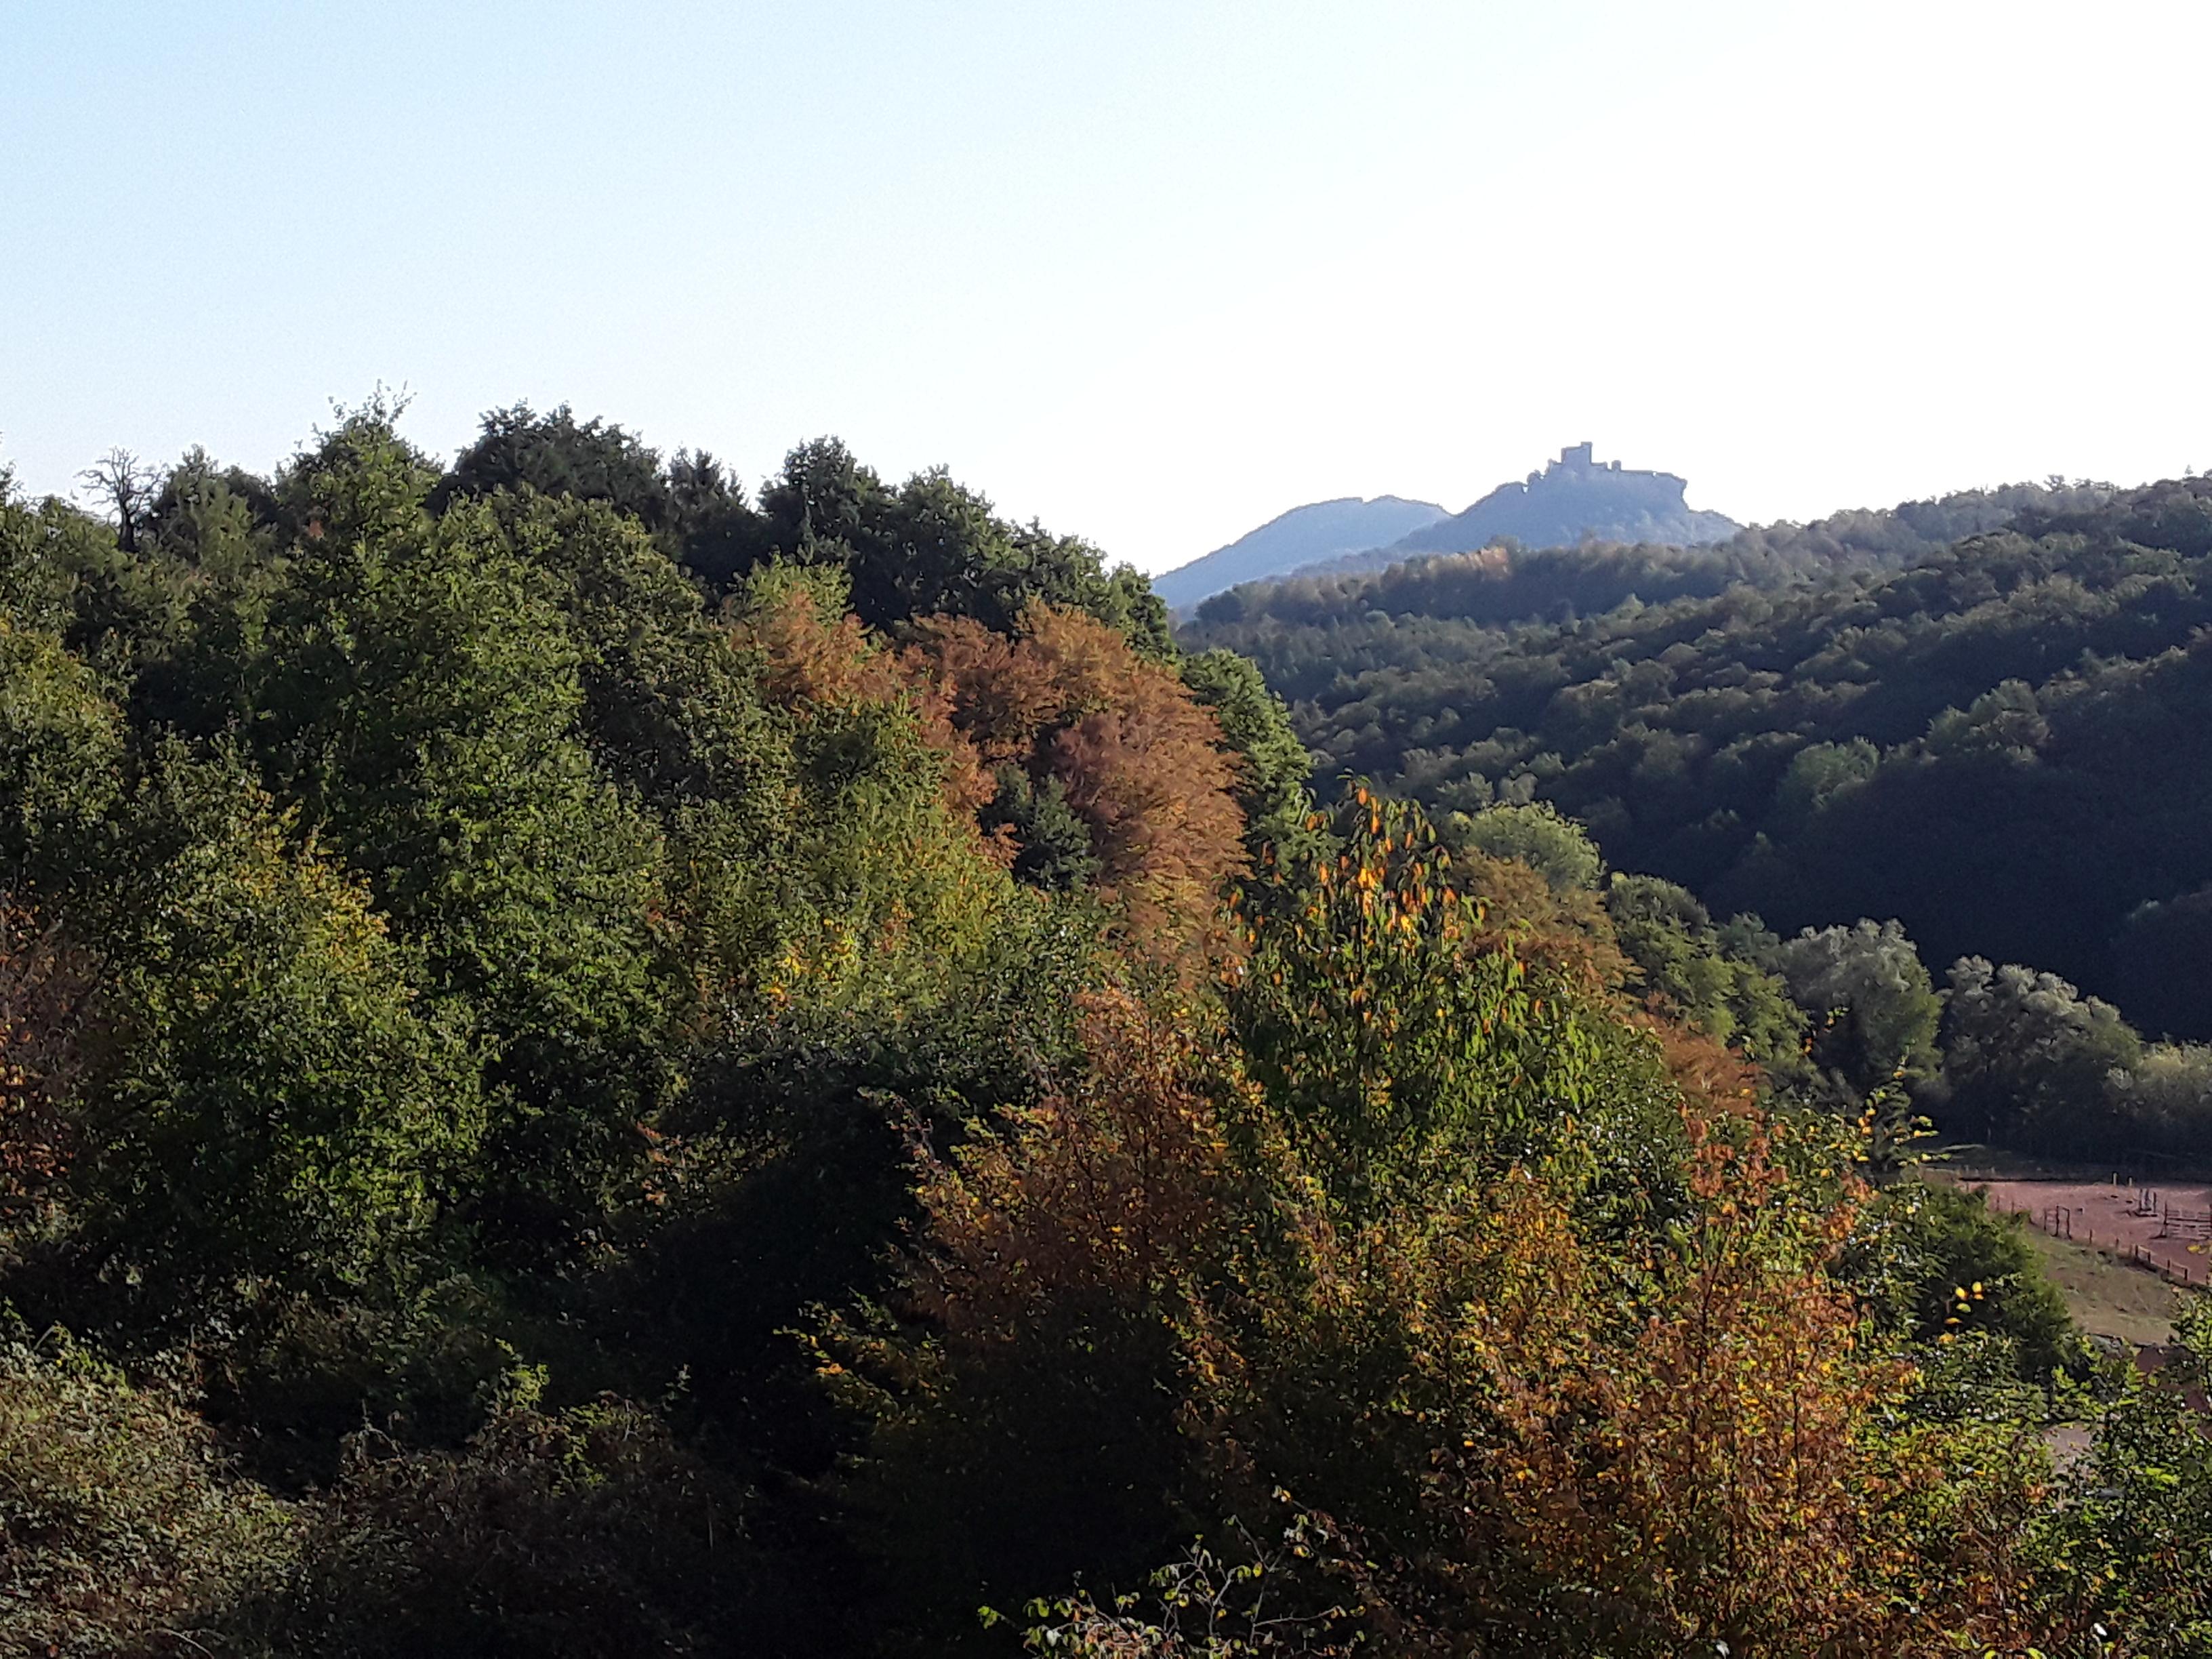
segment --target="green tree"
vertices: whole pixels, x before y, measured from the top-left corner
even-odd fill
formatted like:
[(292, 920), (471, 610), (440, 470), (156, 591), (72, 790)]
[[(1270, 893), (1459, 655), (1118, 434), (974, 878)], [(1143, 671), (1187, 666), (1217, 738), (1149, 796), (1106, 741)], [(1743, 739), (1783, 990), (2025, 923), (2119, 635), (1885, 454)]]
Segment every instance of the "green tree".
[(568, 404), (540, 416), (526, 402), (483, 414), (477, 439), (459, 453), (428, 496), (430, 510), (441, 513), (455, 501), (526, 489), (547, 496), (605, 502), (653, 531), (663, 530), (671, 520), (672, 495), (658, 453), (620, 426), (595, 418), (579, 423)]
[[(127, 808), (130, 886), (81, 922), (113, 967), (104, 1004), (110, 1052), (86, 1108), (90, 1145), (75, 1178), (81, 1225), (131, 1279), (175, 1298), (187, 1289), (220, 1299), (241, 1279), (322, 1291), (388, 1290), (420, 1266), (442, 1194), (468, 1167), (485, 1128), (477, 1055), (462, 1010), (419, 997), (420, 961), (389, 937), (363, 890), (307, 841), (228, 756), (199, 762), (174, 746), (162, 751)], [(155, 1304), (156, 1317), (191, 1317), (189, 1300)]]
[(1885, 1316), (1923, 1344), (1947, 1343), (1992, 1332), (2006, 1340), (2024, 1376), (2046, 1380), (2061, 1367), (2085, 1365), (2087, 1351), (2059, 1290), (2051, 1280), (2020, 1219), (1992, 1212), (1983, 1191), (1913, 1181), (1899, 1181), (1880, 1194), (1860, 1218), (1860, 1235), (1850, 1253), (1850, 1266)]
[(2114, 1117), (2111, 1099), (2112, 1074), (2125, 1075), (2142, 1055), (2142, 1042), (2111, 1005), (2087, 997), (2057, 976), (2011, 963), (1999, 968), (1979, 957), (1966, 957), (1953, 966), (1944, 1033), (1944, 1068), (1954, 1116), (1987, 1139), (2045, 1152), (2087, 1152), (2100, 1146)]
[(1911, 941), (1897, 921), (1861, 921), (1854, 926), (1805, 930), (1795, 938), (1763, 944), (1759, 964), (1779, 976), (1811, 1020), (1814, 1032), (1813, 1061), (1856, 1101), (1895, 1084), (1913, 1082), (1931, 1073), (1937, 1060), (1936, 1036), (1943, 1005)]
[(0, 611), (0, 866), (9, 886), (65, 896), (84, 875), (86, 857), (119, 789), (126, 732), (120, 711), (106, 696), (96, 674), (66, 651), (54, 634), (21, 626)]
[(1602, 858), (1582, 826), (1545, 803), (1495, 805), (1474, 814), (1454, 813), (1444, 822), (1443, 831), (1453, 846), (1527, 864), (1545, 876), (1555, 890), (1597, 889), (1603, 872)]
[(1620, 948), (1643, 972), (1645, 985), (1690, 1023), (1717, 1041), (1735, 1046), (1780, 1082), (1795, 1081), (1802, 1072), (1806, 1018), (1778, 978), (1730, 949), (1703, 906), (1686, 890), (1656, 878), (1615, 874), (1606, 889), (1606, 903)]
[(422, 506), (435, 475), (397, 436), (387, 409), (352, 415), (289, 471), (280, 493), (303, 532), (251, 669), (252, 744), (306, 825), (362, 871), (401, 937), (422, 949), (435, 988), (470, 1003), (491, 1050), (495, 1212), (512, 1228), (555, 1229), (635, 1151), (635, 1124), (665, 1097), (671, 1079), (660, 1033), (667, 1013), (653, 917), (659, 901), (660, 834), (599, 769), (583, 731), (582, 651), (553, 577), (520, 557), (498, 503), (458, 504), (434, 522)]
[(1311, 803), (1308, 785), (1313, 762), (1295, 735), (1281, 701), (1267, 689), (1255, 665), (1248, 659), (1221, 648), (1185, 657), (1181, 666), (1182, 678), (1219, 723), (1223, 739), (1239, 757), (1237, 799), (1247, 822), (1247, 844), (1255, 856), (1264, 845), (1290, 845), (1302, 832)]

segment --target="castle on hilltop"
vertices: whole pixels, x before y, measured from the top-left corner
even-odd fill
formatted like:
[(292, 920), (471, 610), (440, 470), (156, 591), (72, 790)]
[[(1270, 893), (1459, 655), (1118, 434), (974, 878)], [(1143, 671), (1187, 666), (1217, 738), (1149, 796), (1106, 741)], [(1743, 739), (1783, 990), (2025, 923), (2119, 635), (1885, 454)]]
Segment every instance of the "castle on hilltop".
[[(1563, 447), (1557, 461), (1549, 463), (1540, 471), (1530, 472), (1527, 483), (1533, 486), (1547, 474), (1555, 471), (1600, 471), (1615, 472), (1622, 471), (1621, 463), (1617, 459), (1601, 464), (1594, 460), (1594, 444), (1589, 441), (1581, 444)], [(1654, 477), (1672, 476), (1655, 473), (1639, 473), (1632, 476)]]
[(1463, 512), (1414, 532), (1389, 550), (1395, 553), (1473, 550), (1504, 538), (1528, 548), (1571, 546), (1586, 541), (1692, 544), (1720, 541), (1741, 527), (1722, 514), (1689, 508), (1686, 502), (1686, 480), (1674, 473), (1625, 468), (1619, 460), (1598, 462), (1592, 442), (1563, 447), (1557, 459), (1521, 481), (1502, 484)]

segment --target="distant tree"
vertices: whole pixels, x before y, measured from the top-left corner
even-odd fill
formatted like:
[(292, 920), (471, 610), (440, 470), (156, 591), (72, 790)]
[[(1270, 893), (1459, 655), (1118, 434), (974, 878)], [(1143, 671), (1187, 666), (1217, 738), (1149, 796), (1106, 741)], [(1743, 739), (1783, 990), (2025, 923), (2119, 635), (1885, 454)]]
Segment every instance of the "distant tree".
[(1285, 842), (1297, 836), (1311, 805), (1308, 785), (1313, 761), (1296, 736), (1281, 701), (1272, 693), (1250, 659), (1218, 648), (1183, 659), (1180, 677), (1220, 724), (1222, 738), (1238, 756), (1237, 799), (1246, 817), (1248, 843), (1255, 853), (1261, 845)]
[(1792, 757), (1778, 787), (1776, 799), (1778, 811), (1789, 822), (1802, 823), (1839, 797), (1871, 778), (1879, 768), (1880, 751), (1866, 739), (1858, 738), (1844, 744), (1819, 744), (1800, 750)]
[(1640, 969), (1648, 990), (1701, 1031), (1723, 1042), (1735, 1046), (1778, 1081), (1794, 1080), (1801, 1072), (1806, 1020), (1779, 978), (1731, 949), (1705, 909), (1686, 890), (1656, 878), (1614, 874), (1606, 890), (1605, 902), (1621, 948)]
[(2116, 994), (2132, 1019), (2146, 1030), (2197, 1039), (2212, 1037), (2212, 886), (2205, 886), (2163, 901), (2147, 902), (2129, 913), (2112, 944)]
[(1455, 813), (1442, 826), (1450, 844), (1525, 863), (1542, 873), (1556, 890), (1596, 890), (1604, 869), (1600, 853), (1582, 827), (1545, 802), (1522, 805), (1507, 803), (1492, 805), (1474, 814)]
[(1141, 575), (1125, 566), (1109, 574), (1098, 550), (1079, 538), (1054, 535), (1035, 523), (1018, 525), (999, 518), (988, 498), (953, 480), (942, 467), (923, 471), (893, 489), (835, 439), (821, 439), (795, 448), (760, 495), (765, 550), (793, 562), (833, 566), (844, 573), (852, 610), (869, 627), (894, 631), (933, 615), (966, 616), (1002, 634), (1014, 629), (1034, 603), (1080, 611), (1117, 631), (1141, 653), (1158, 659), (1176, 655), (1164, 606)]
[(2147, 1048), (2133, 1066), (2107, 1074), (2111, 1108), (2118, 1118), (2114, 1132), (2116, 1144), (2172, 1157), (2191, 1169), (2212, 1164), (2212, 1047), (2197, 1044), (2158, 1045)]
[(120, 549), (127, 556), (137, 555), (140, 535), (151, 516), (160, 474), (127, 448), (111, 449), (101, 460), (79, 475), (85, 485), (114, 517)]
[(2106, 1149), (2113, 1125), (2107, 1098), (2113, 1073), (2128, 1072), (2142, 1055), (2142, 1042), (2110, 1004), (2081, 995), (2075, 987), (2055, 975), (2011, 963), (1998, 969), (1982, 957), (1966, 957), (1953, 965), (1944, 1030), (1944, 1069), (1956, 1118), (1989, 1139), (2047, 1152), (2092, 1152)]
[(1760, 964), (1779, 975), (1812, 1023), (1814, 1064), (1836, 1079), (1852, 1097), (1862, 1098), (1881, 1088), (1917, 1081), (1931, 1073), (1937, 1061), (1936, 1037), (1943, 1005), (1914, 945), (1898, 922), (1863, 920), (1854, 926), (1805, 930), (1795, 938), (1765, 944)]
[(195, 447), (167, 472), (149, 512), (149, 531), (162, 550), (185, 564), (222, 577), (234, 575), (240, 564), (255, 553), (255, 544), (275, 521), (277, 511), (275, 491), (267, 481), (235, 466), (220, 467), (204, 450)]
[(566, 403), (544, 416), (520, 403), (484, 414), (477, 441), (459, 453), (428, 497), (432, 512), (441, 512), (454, 500), (528, 487), (545, 495), (605, 501), (657, 532), (668, 526), (672, 498), (657, 453), (625, 429), (596, 417), (580, 423)]
[(741, 482), (705, 451), (679, 451), (665, 466), (670, 516), (676, 551), (684, 566), (711, 591), (724, 592), (768, 555), (765, 526), (749, 504)]

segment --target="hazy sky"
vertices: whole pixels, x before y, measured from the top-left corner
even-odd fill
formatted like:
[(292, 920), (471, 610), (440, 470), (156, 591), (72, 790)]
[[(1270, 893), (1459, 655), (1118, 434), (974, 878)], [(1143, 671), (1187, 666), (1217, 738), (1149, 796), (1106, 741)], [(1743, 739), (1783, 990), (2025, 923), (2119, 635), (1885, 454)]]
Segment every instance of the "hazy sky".
[(482, 409), (520, 399), (613, 416), (663, 447), (707, 447), (756, 481), (798, 440), (834, 432), (887, 475), (941, 462), (1000, 502), (1154, 570), (1184, 561), (1302, 501), (1390, 491), (1461, 505), (1571, 441), (1689, 477), (1692, 504), (1765, 520), (2052, 472), (2134, 482), (2212, 465), (2212, 3), (1604, 3), (1601, 0), (884, 3), (107, 3), (0, 0), (0, 454), (33, 490), (58, 489), (112, 444), (169, 459), (191, 444), (263, 469), (379, 381), (412, 391), (408, 432), (440, 453), (465, 442)]

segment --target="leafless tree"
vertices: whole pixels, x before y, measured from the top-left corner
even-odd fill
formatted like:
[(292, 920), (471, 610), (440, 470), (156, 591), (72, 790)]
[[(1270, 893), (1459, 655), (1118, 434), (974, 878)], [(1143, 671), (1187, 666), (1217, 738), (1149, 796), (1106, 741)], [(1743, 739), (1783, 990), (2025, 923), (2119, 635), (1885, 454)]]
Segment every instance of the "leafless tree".
[(107, 505), (118, 521), (120, 548), (127, 556), (137, 553), (137, 532), (149, 515), (159, 483), (159, 474), (128, 449), (113, 448), (97, 464), (79, 475), (88, 488)]

